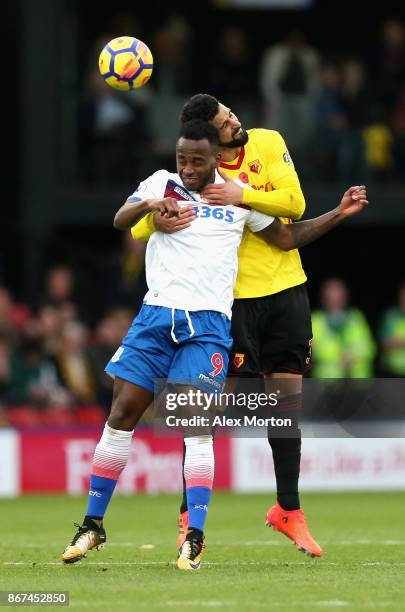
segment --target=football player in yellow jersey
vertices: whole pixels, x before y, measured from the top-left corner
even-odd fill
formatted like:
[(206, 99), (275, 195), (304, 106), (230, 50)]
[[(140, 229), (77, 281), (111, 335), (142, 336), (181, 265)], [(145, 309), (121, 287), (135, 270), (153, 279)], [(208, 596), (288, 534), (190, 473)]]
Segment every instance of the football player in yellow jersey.
[[(230, 374), (291, 379), (290, 390), (284, 401), (286, 409), (300, 405), (302, 376), (310, 366), (312, 334), (310, 308), (305, 283), (306, 277), (302, 267), (298, 250), (284, 251), (257, 238), (249, 231), (245, 231), (239, 251), (239, 270), (234, 292), (235, 300), (232, 312), (232, 336), (234, 340), (230, 362)], [(204, 195), (211, 204), (245, 204), (266, 214), (280, 217), (283, 222), (300, 219), (305, 209), (305, 201), (295, 169), (284, 140), (278, 132), (264, 129), (244, 130), (233, 111), (210, 95), (197, 93), (184, 105), (181, 122), (196, 118), (207, 120), (219, 130), (221, 147), (221, 170), (231, 178), (236, 178), (252, 187), (243, 189), (234, 182), (207, 186)], [(266, 521), (282, 531), (306, 552), (318, 556), (322, 554), (322, 550), (309, 533), (300, 505), (298, 487), (301, 451), (301, 438), (270, 437), (269, 442), (272, 449), (277, 489), (277, 504), (267, 512)], [(183, 502), (183, 523), (187, 520)]]
[[(282, 410), (300, 409), (302, 376), (310, 366), (312, 334), (309, 302), (305, 285), (306, 278), (297, 249), (284, 251), (255, 236), (246, 229), (238, 252), (239, 266), (234, 294), (235, 300), (232, 311), (232, 335), (234, 342), (230, 359), (230, 374), (242, 376), (263, 376), (267, 379), (286, 379), (289, 391), (277, 407)], [(198, 93), (185, 104), (181, 117), (181, 123), (196, 118), (205, 120), (218, 128), (220, 136), (221, 173), (247, 184), (246, 190), (229, 180), (222, 184), (208, 184), (203, 193), (209, 203), (220, 205), (235, 204), (247, 205), (263, 213), (279, 217), (285, 223), (300, 219), (305, 209), (305, 202), (298, 178), (284, 141), (278, 132), (262, 129), (244, 130), (235, 114), (211, 95)], [(277, 487), (277, 502), (267, 513), (266, 522), (292, 539), (299, 549), (313, 556), (321, 556), (323, 551), (309, 533), (304, 514), (300, 507), (298, 488), (301, 451), (301, 437), (283, 438), (269, 436), (269, 442), (272, 449)], [(193, 210), (178, 217), (151, 216), (141, 221), (135, 237), (144, 238), (154, 229), (171, 233), (186, 228), (193, 218)], [(187, 534), (188, 518), (186, 497), (184, 494), (179, 517), (179, 547)]]

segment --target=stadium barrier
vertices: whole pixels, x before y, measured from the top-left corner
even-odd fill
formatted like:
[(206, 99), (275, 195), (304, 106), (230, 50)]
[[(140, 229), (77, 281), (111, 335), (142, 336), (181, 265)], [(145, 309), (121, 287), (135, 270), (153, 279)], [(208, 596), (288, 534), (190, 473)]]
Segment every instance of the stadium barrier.
[[(100, 427), (73, 428), (0, 429), (0, 497), (11, 497), (26, 493), (62, 492), (74, 495), (86, 493), (94, 449), (101, 432)], [(405, 489), (405, 442), (403, 438), (308, 438), (303, 441), (301, 476), (301, 489), (317, 491), (344, 490), (388, 490)], [(175, 437), (155, 437), (153, 430), (139, 430), (134, 438), (129, 462), (121, 477), (117, 490), (120, 494), (147, 493), (173, 493), (181, 490), (182, 441)], [(216, 453), (215, 488), (243, 492), (274, 492), (274, 475), (272, 459), (267, 440), (258, 438), (232, 438), (222, 435), (216, 437), (215, 445)]]
[[(63, 492), (75, 495), (86, 493), (88, 489), (88, 484), (94, 450), (103, 428), (54, 428), (50, 427), (21, 430), (9, 429), (0, 430), (0, 496), (14, 496), (22, 493)], [(152, 430), (138, 430), (133, 440), (130, 458), (117, 487), (117, 493), (130, 494), (138, 492), (155, 493), (167, 493), (179, 491), (182, 487), (182, 441), (176, 437), (155, 437)], [(217, 459), (216, 480), (218, 488), (229, 489), (231, 485), (230, 476), (230, 438), (220, 437), (216, 445)]]

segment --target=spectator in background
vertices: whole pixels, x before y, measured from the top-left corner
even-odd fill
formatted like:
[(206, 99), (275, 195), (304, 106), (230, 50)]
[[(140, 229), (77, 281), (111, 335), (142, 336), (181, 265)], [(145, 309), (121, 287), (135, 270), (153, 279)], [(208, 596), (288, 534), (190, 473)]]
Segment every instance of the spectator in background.
[(2, 329), (6, 328), (15, 332), (22, 330), (32, 317), (32, 311), (26, 304), (20, 304), (15, 302), (11, 293), (7, 288), (0, 286), (0, 328)]
[(362, 62), (356, 59), (351, 59), (344, 62), (341, 71), (341, 82), (339, 96), (339, 103), (346, 120), (346, 128), (342, 134), (339, 164), (340, 168), (339, 177), (342, 183), (354, 181), (355, 185), (367, 181), (370, 177), (370, 170), (367, 163), (364, 133), (364, 129), (370, 122), (369, 112), (370, 104), (369, 92), (366, 88), (366, 74)]
[(314, 121), (314, 105), (319, 89), (319, 60), (317, 51), (308, 44), (304, 32), (294, 31), (281, 43), (270, 47), (265, 53), (262, 59), (260, 81), (261, 90), (264, 98), (266, 127), (279, 131), (288, 143), (291, 155), (300, 171), (310, 171), (307, 164), (308, 154), (308, 146), (312, 138), (312, 128)]
[(250, 49), (249, 42), (243, 29), (236, 26), (228, 26), (223, 30), (218, 45), (213, 45), (212, 54), (206, 79), (206, 86), (199, 88), (215, 92), (215, 96), (220, 99), (226, 99), (229, 106), (238, 117), (243, 125), (255, 125), (260, 108), (257, 102), (258, 98), (257, 75), (256, 61)]
[(51, 360), (47, 358), (44, 349), (42, 337), (33, 329), (32, 331), (23, 335), (18, 346), (14, 348), (10, 356), (10, 371), (8, 388), (5, 394), (4, 401), (11, 404), (30, 404), (43, 410), (49, 407), (65, 409), (69, 407), (69, 397), (59, 384), (56, 370)]
[(339, 97), (340, 76), (338, 66), (331, 62), (326, 62), (321, 66), (320, 73), (320, 90), (315, 105), (315, 130), (314, 139), (315, 161), (320, 173), (320, 177), (325, 180), (337, 180), (337, 175), (338, 161), (342, 138), (342, 134), (347, 125), (347, 121), (340, 104)]
[(373, 92), (373, 96), (378, 102), (379, 106), (386, 109), (388, 116), (392, 116), (394, 109), (399, 97), (401, 88), (405, 80), (405, 28), (404, 23), (396, 19), (388, 19), (383, 22), (381, 29), (381, 36), (379, 44), (369, 52), (368, 70)]
[(57, 368), (60, 384), (70, 393), (72, 404), (90, 404), (96, 402), (97, 396), (96, 382), (91, 360), (88, 350), (88, 332), (85, 326), (79, 322), (75, 321), (67, 323), (63, 328), (61, 344), (55, 358), (55, 364)]
[(330, 278), (321, 286), (321, 309), (314, 311), (312, 315), (313, 337), (313, 359), (312, 376), (316, 378), (368, 378), (373, 376), (373, 361), (376, 350), (370, 329), (364, 314), (357, 308), (349, 307), (349, 293), (346, 284), (340, 279)]
[(94, 294), (94, 289), (88, 279), (83, 274), (82, 276), (80, 289), (76, 273), (70, 266), (63, 264), (57, 264), (49, 269), (45, 277), (45, 287), (40, 300), (40, 311), (45, 306), (51, 306), (57, 310), (60, 323), (77, 320), (82, 320), (86, 322), (94, 320), (94, 313), (98, 304), (97, 299)]
[(61, 343), (62, 323), (60, 308), (52, 305), (45, 305), (40, 308), (36, 320), (32, 323), (39, 331), (42, 337), (45, 354), (50, 358), (54, 358), (58, 351)]
[(385, 311), (382, 318), (380, 329), (381, 351), (381, 366), (383, 375), (390, 377), (405, 377), (405, 283), (402, 283), (399, 288), (397, 305), (392, 307)]
[(68, 323), (73, 322), (78, 320), (79, 316), (78, 308), (76, 304), (70, 301), (66, 301), (61, 303), (58, 309), (58, 312), (62, 326)]
[(104, 372), (104, 368), (112, 351), (116, 351), (123, 336), (118, 337), (116, 332), (117, 328), (113, 316), (109, 314), (101, 319), (96, 328), (94, 334), (94, 339), (89, 353), (96, 379), (97, 393), (98, 400), (103, 407), (107, 410), (111, 403), (113, 384), (113, 380)]
[(133, 180), (134, 174), (141, 177), (150, 153), (150, 144), (151, 140), (148, 116), (148, 97), (142, 91), (118, 92), (106, 84), (100, 76), (96, 64), (88, 79), (87, 92), (79, 107), (79, 151), (81, 155), (81, 165), (83, 169), (83, 178), (87, 181), (99, 184), (118, 183)]
[(29, 405), (43, 412), (50, 406), (65, 409), (68, 405), (68, 397), (59, 384), (56, 370), (52, 362), (51, 353), (45, 345), (43, 331), (46, 327), (44, 323), (46, 316), (42, 320), (33, 317), (32, 313), (27, 306), (14, 303), (11, 294), (3, 288), (0, 292), (0, 399), (6, 405)]
[(115, 352), (131, 323), (135, 314), (131, 309), (120, 307), (113, 309), (102, 318), (95, 329), (94, 338), (89, 354), (92, 363), (96, 381), (98, 401), (106, 410), (110, 408), (112, 395), (113, 381), (104, 371), (105, 365), (108, 361), (111, 355)]
[(365, 152), (366, 162), (371, 172), (371, 175), (378, 180), (386, 180), (391, 178), (394, 170), (394, 138), (393, 133), (385, 118), (385, 114), (381, 109), (375, 108), (371, 113), (371, 117), (370, 124), (364, 130)]
[(45, 292), (41, 302), (58, 307), (64, 302), (73, 300), (75, 287), (75, 278), (72, 269), (66, 265), (60, 264), (49, 269), (45, 281)]
[[(14, 302), (11, 292), (6, 287), (0, 287), (0, 402), (7, 402), (10, 398), (10, 393), (18, 392), (17, 385), (13, 385), (16, 373), (16, 348), (19, 342), (19, 338), (25, 328), (31, 324), (32, 320), (32, 313), (28, 306)], [(0, 426), (6, 422), (3, 409), (0, 406)]]

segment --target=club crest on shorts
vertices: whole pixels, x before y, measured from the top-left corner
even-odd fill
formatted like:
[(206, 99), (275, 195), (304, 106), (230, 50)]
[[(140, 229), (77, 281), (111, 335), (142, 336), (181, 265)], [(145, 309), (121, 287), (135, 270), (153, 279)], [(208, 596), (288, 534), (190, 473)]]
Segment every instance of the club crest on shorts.
[(235, 353), (233, 360), (233, 363), (236, 368), (240, 368), (243, 364), (245, 360), (245, 354), (243, 353)]

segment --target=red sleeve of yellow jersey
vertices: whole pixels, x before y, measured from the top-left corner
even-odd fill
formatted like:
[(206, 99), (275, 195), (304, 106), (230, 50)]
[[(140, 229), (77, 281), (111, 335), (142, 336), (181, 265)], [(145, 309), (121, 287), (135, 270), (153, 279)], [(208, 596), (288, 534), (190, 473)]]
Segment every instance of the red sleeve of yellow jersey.
[(260, 130), (261, 136), (260, 148), (266, 148), (267, 168), (267, 175), (268, 181), (271, 185), (271, 190), (266, 191), (251, 189), (244, 189), (242, 203), (248, 205), (262, 213), (278, 217), (285, 217), (297, 220), (303, 215), (305, 208), (305, 201), (298, 177), (284, 141), (278, 132), (267, 130)]

